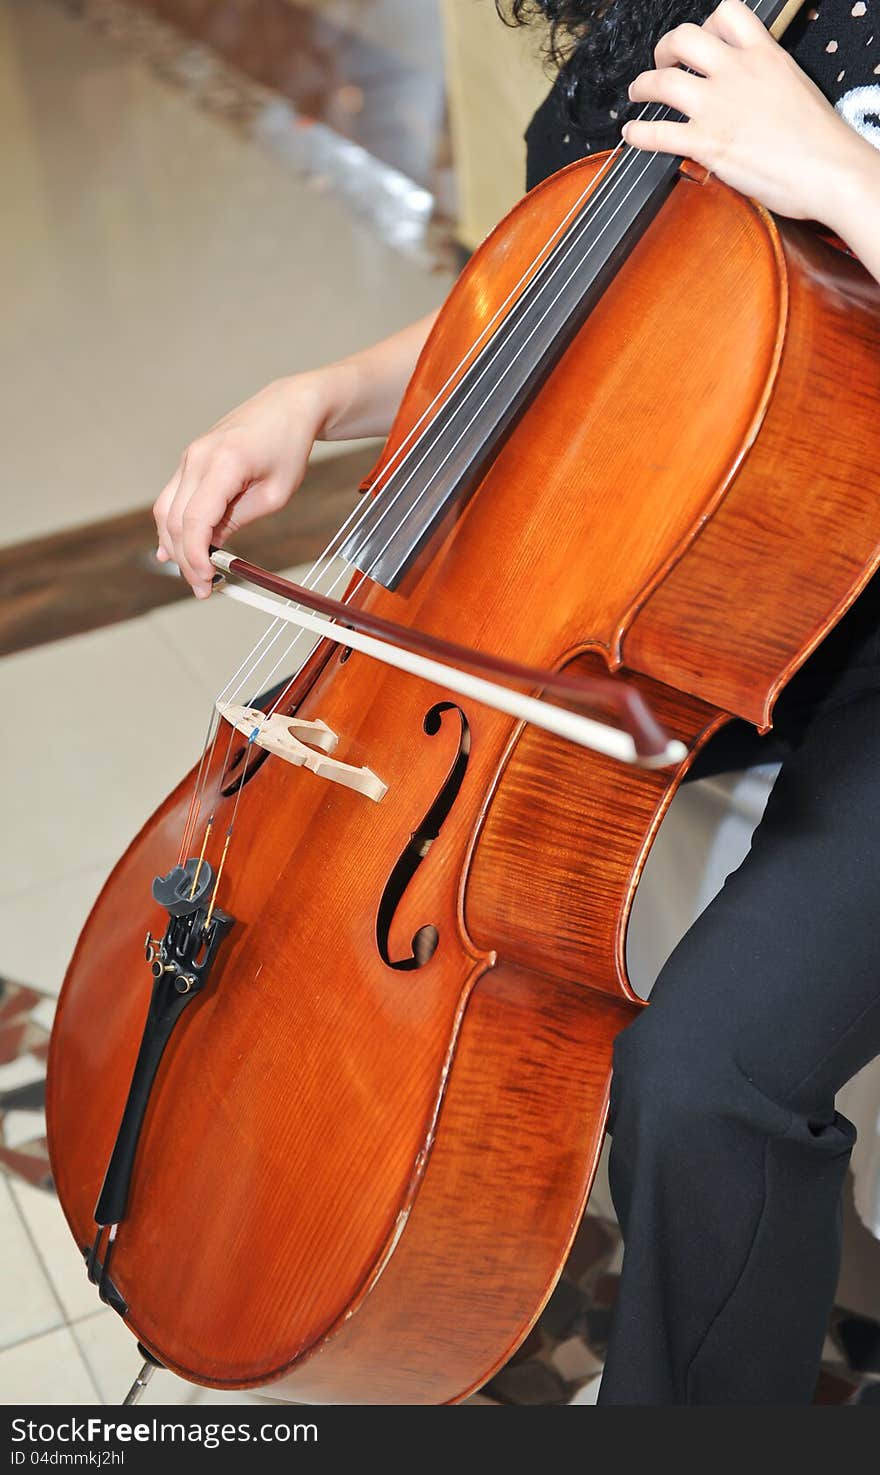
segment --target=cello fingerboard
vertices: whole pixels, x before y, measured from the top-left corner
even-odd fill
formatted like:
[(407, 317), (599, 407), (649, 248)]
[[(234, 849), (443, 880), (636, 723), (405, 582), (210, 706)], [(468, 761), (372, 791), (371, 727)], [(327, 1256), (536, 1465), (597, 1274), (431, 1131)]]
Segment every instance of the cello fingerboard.
[(343, 558), (388, 590), (396, 587), (449, 510), (463, 503), (480, 482), (507, 434), (570, 342), (673, 187), (682, 161), (668, 156), (646, 156), (624, 146), (609, 184), (603, 183), (587, 202), (425, 431), (386, 482), (342, 550)]

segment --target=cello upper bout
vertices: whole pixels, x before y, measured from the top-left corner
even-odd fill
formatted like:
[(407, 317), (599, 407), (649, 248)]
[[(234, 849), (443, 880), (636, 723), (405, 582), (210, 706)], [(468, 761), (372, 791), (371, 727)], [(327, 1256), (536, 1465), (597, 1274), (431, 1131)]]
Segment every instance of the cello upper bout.
[(880, 511), (873, 472), (880, 460), (880, 288), (857, 261), (827, 242), (811, 226), (776, 221), (788, 298), (780, 356), (759, 434), (743, 448), (742, 461), (728, 491), (674, 566), (641, 605), (623, 639), (623, 663), (767, 728), (778, 691), (854, 600), (880, 562)]

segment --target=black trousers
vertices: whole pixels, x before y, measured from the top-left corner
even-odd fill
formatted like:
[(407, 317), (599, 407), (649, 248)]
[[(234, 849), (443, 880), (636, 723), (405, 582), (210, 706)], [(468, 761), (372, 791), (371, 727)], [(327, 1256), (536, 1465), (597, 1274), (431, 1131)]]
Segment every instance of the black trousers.
[[(834, 1109), (837, 1090), (880, 1049), (880, 595), (875, 581), (779, 700), (777, 726), (788, 752), (747, 856), (665, 963), (644, 1013), (617, 1038), (612, 1089), (610, 1179), (625, 1246), (618, 1301), (599, 1401), (604, 1404), (810, 1403), (839, 1268), (840, 1193), (855, 1135), (852, 1125)], [(727, 734), (702, 771), (744, 760)]]

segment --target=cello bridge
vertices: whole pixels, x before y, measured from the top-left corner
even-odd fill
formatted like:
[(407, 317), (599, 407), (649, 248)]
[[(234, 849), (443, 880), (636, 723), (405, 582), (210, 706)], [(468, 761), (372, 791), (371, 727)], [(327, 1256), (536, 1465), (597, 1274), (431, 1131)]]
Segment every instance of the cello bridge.
[(387, 793), (387, 786), (370, 768), (350, 766), (332, 756), (338, 744), (338, 736), (321, 720), (307, 720), (277, 712), (267, 716), (262, 710), (219, 701), (216, 708), (222, 717), (257, 746), (293, 765), (305, 768), (319, 777), (351, 789), (377, 802)]

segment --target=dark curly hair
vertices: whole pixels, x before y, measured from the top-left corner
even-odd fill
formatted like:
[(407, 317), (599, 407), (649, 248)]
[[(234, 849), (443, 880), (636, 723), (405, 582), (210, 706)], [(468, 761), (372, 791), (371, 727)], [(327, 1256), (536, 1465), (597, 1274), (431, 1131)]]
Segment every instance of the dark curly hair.
[(718, 0), (494, 0), (500, 17), (510, 26), (544, 21), (548, 26), (546, 50), (549, 59), (562, 70), (564, 99), (570, 120), (578, 126), (591, 108), (616, 106), (625, 111), (626, 88), (635, 75), (651, 66), (654, 45), (667, 30), (685, 21), (702, 23), (716, 6)]

